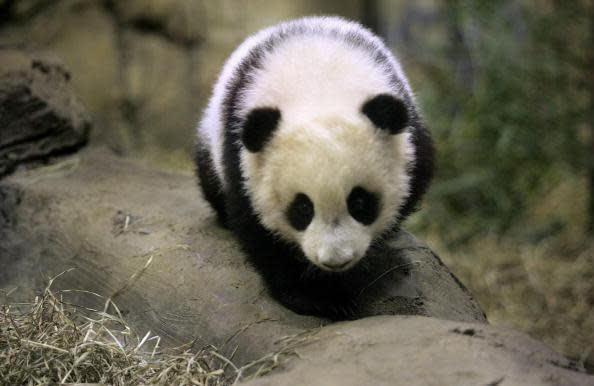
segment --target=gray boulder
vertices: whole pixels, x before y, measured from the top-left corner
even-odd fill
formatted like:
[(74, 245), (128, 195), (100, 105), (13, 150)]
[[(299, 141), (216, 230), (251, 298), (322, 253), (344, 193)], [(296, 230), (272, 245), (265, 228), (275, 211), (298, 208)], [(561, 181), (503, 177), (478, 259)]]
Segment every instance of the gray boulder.
[(54, 155), (70, 152), (79, 148), (86, 143), (91, 125), (89, 116), (79, 102), (74, 93), (70, 84), (70, 73), (58, 59), (46, 53), (12, 46), (0, 46), (0, 177), (9, 173), (19, 164), (34, 160), (44, 160)]

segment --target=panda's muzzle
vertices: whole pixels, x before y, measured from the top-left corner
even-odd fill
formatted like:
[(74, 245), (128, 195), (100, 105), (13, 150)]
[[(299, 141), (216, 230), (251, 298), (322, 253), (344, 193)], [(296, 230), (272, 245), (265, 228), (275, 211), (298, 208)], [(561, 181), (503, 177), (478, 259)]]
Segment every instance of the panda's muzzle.
[(344, 271), (354, 266), (359, 259), (355, 257), (354, 252), (350, 251), (346, 252), (342, 251), (339, 253), (330, 253), (326, 250), (322, 250), (318, 255), (318, 265), (324, 270), (337, 272), (340, 271)]
[(353, 220), (347, 219), (338, 225), (328, 225), (322, 222), (313, 222), (311, 226), (306, 231), (304, 239), (301, 244), (305, 255), (311, 262), (324, 271), (333, 272), (347, 271), (355, 266), (365, 254), (370, 242), (369, 232), (367, 232)]

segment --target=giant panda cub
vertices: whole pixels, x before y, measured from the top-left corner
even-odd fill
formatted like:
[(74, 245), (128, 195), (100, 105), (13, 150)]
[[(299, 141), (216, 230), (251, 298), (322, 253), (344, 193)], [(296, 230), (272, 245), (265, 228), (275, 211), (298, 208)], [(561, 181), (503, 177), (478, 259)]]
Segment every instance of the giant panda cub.
[(197, 131), (197, 172), (204, 197), (216, 211), (220, 223), (234, 232), (255, 269), (260, 273), (273, 297), (297, 313), (324, 316), (337, 320), (357, 317), (360, 309), (356, 296), (374, 279), (376, 262), (368, 256), (370, 251), (411, 213), (426, 189), (433, 172), (433, 148), (429, 133), (421, 121), (409, 83), (399, 63), (379, 38), (360, 25), (337, 17), (308, 17), (282, 23), (256, 33), (239, 46), (224, 65)]

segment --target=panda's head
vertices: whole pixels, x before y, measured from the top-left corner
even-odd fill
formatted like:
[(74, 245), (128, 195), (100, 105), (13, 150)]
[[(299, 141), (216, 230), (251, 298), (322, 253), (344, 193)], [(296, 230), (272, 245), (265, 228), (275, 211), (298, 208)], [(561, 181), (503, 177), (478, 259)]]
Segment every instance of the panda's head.
[(392, 95), (380, 94), (366, 100), (351, 114), (315, 113), (304, 111), (282, 111), (276, 107), (262, 107), (251, 109), (242, 126), (241, 166), (245, 180), (245, 187), (257, 215), (264, 226), (281, 238), (298, 244), (309, 261), (325, 271), (343, 271), (353, 267), (366, 253), (373, 240), (394, 224), (398, 216), (398, 210), (409, 194), (409, 177), (407, 172), (413, 157), (408, 131), (408, 113), (404, 103)]

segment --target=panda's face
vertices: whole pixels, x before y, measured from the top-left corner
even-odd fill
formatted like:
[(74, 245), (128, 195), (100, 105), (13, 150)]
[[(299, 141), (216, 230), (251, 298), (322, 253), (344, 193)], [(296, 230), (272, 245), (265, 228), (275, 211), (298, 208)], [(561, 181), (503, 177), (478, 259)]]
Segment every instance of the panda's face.
[(353, 267), (364, 257), (372, 241), (395, 222), (398, 209), (408, 195), (409, 179), (406, 170), (412, 156), (408, 133), (404, 132), (396, 135), (376, 128), (373, 123), (362, 114), (349, 120), (333, 117), (322, 117), (301, 121), (294, 119), (281, 120), (279, 111), (269, 112), (258, 118), (259, 136), (266, 127), (266, 121), (274, 121), (274, 117), (280, 120), (272, 135), (266, 139), (264, 146), (256, 146), (258, 140), (242, 138), (246, 148), (241, 154), (242, 169), (246, 179), (245, 186), (257, 214), (265, 227), (284, 239), (298, 244), (309, 261), (325, 271), (343, 271)]

